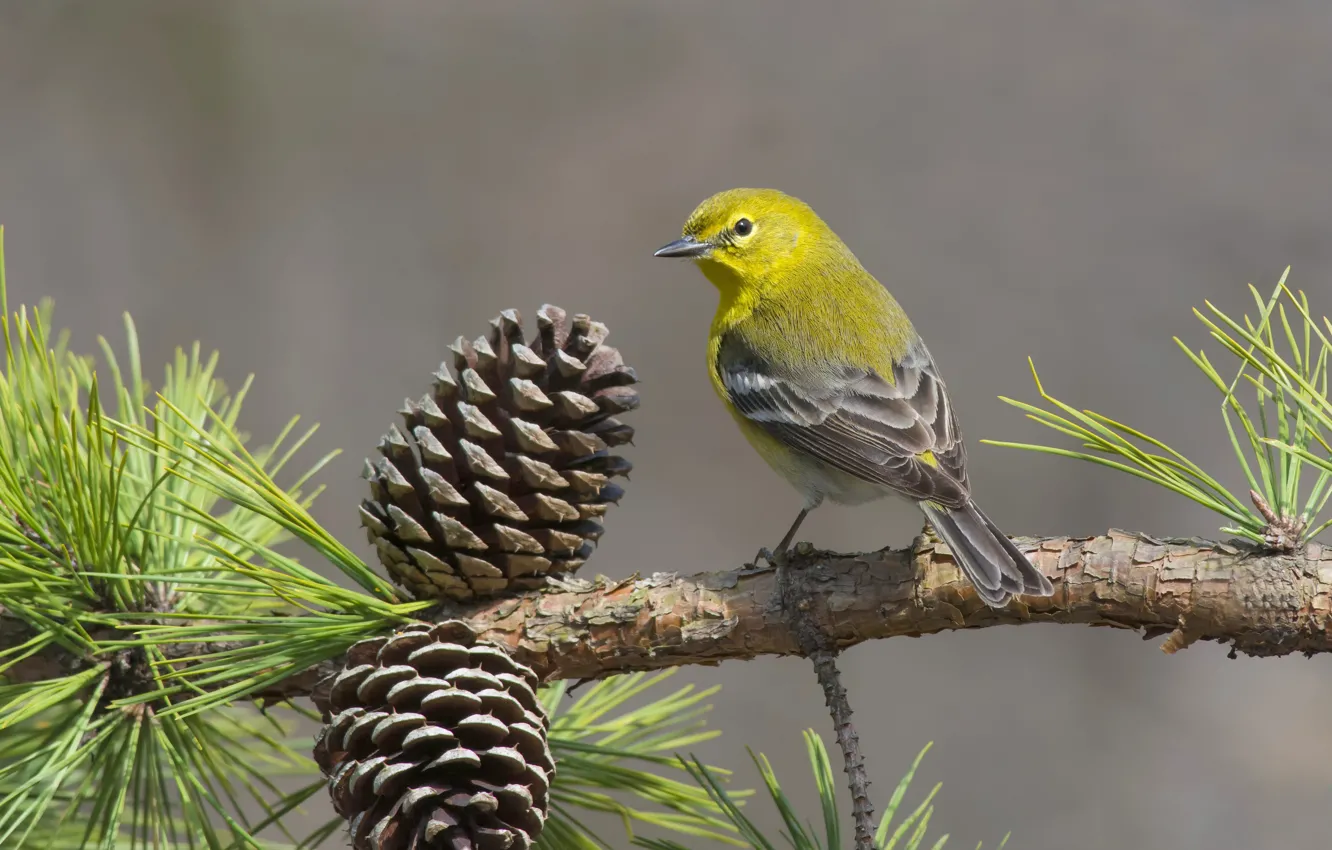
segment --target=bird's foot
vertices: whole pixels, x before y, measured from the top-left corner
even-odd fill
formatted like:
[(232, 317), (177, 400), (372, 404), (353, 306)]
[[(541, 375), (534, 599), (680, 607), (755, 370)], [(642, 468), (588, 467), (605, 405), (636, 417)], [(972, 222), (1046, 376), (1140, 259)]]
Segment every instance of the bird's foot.
[(758, 569), (765, 563), (771, 567), (777, 566), (772, 551), (766, 547), (763, 547), (758, 550), (751, 563), (745, 565)]
[(752, 562), (746, 565), (760, 570), (764, 564), (771, 568), (781, 568), (787, 565), (789, 552), (788, 548), (780, 548), (775, 552), (764, 546), (756, 554)]

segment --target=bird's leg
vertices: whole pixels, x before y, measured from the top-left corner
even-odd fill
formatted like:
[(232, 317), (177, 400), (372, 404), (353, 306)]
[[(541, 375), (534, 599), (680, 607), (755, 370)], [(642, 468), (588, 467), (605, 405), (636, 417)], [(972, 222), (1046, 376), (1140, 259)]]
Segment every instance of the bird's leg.
[(780, 542), (773, 557), (780, 561), (785, 561), (788, 550), (798, 530), (809, 513), (811, 509), (807, 507), (801, 510)]
[(765, 548), (760, 549), (754, 560), (755, 566), (761, 560), (780, 568), (785, 562), (789, 547), (795, 535), (812, 508), (806, 506), (799, 513), (779, 544), (775, 552)]

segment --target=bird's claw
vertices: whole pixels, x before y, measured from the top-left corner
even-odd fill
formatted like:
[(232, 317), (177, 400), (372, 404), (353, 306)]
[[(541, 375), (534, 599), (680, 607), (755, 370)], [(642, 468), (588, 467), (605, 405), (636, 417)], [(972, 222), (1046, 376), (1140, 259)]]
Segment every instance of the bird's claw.
[(774, 568), (778, 566), (777, 562), (774, 555), (770, 549), (763, 547), (756, 554), (751, 564), (747, 565), (757, 569), (761, 568), (761, 562), (766, 562), (767, 565)]
[(760, 568), (760, 561), (765, 562), (770, 568), (779, 569), (788, 566), (790, 552), (790, 548), (782, 548), (774, 552), (766, 547), (763, 547), (757, 552), (753, 562), (750, 566), (756, 568)]

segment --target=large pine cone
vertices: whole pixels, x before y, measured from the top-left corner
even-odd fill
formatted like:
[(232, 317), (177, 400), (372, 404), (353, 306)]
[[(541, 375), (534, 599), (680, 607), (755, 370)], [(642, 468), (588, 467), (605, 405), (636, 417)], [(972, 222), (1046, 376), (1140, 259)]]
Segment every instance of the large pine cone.
[(524, 341), (518, 313), (509, 309), (493, 321), (490, 335), (469, 343), (460, 336), (452, 348), (457, 379), (441, 364), (431, 393), (405, 405), (406, 434), (395, 425), (378, 446), (383, 458), (366, 466), (372, 497), (362, 503), (360, 514), (380, 559), (393, 578), (420, 598), (443, 596), (461, 600), (542, 586), (549, 575), (572, 572), (584, 563), (604, 531), (600, 519), (624, 491), (608, 479), (629, 473), (631, 464), (608, 449), (632, 441), (633, 429), (613, 417), (639, 406), (635, 374), (616, 349), (602, 344), (608, 328), (582, 314), (568, 318), (564, 310), (547, 304), (537, 313), (538, 335), (528, 346)]
[(317, 738), (313, 755), (328, 779), (335, 810), (348, 821), (354, 850), (525, 850), (533, 845), (545, 821), (554, 763), (546, 741), (549, 721), (536, 694), (537, 676), (499, 647), (475, 640), (473, 631), (460, 620), (437, 624), (411, 624), (389, 637), (360, 641), (349, 650), (345, 668), (335, 677), (327, 693), (330, 719)]

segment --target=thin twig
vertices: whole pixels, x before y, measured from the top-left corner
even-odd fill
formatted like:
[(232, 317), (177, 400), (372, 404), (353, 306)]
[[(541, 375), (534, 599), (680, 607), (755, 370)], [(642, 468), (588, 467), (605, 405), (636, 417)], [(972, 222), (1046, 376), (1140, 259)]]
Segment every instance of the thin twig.
[(874, 808), (869, 796), (870, 781), (859, 746), (858, 736), (851, 722), (852, 711), (835, 662), (836, 653), (826, 650), (816, 650), (810, 657), (825, 695), (825, 700), (832, 718), (836, 737), (844, 758), (844, 768), (852, 798), (852, 811), (855, 824), (856, 850), (873, 850), (873, 834)]
[(836, 664), (837, 649), (810, 614), (810, 600), (804, 596), (798, 584), (791, 580), (792, 569), (789, 565), (787, 553), (783, 552), (778, 558), (778, 598), (801, 651), (812, 662), (833, 722), (835, 737), (843, 755), (845, 772), (852, 800), (856, 850), (873, 850), (874, 808), (869, 796), (870, 781), (859, 746), (858, 736), (851, 722), (852, 710)]

